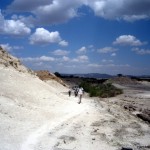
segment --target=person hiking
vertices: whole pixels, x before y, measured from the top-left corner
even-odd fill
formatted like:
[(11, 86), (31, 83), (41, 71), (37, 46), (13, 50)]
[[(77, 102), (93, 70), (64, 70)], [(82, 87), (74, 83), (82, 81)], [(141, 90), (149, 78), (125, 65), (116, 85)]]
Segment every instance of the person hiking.
[(71, 96), (71, 90), (68, 91), (69, 97)]
[(81, 87), (80, 86), (78, 93), (79, 97), (79, 101), (78, 104), (80, 104), (82, 99), (83, 92), (83, 88)]
[(79, 96), (78, 95), (78, 90), (79, 89), (75, 88), (74, 93), (75, 97)]

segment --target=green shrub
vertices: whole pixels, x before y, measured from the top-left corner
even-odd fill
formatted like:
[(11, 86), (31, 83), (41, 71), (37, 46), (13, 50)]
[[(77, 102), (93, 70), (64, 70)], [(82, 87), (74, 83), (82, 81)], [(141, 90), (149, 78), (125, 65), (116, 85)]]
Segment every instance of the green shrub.
[(90, 97), (100, 97), (104, 98), (109, 97), (113, 97), (117, 95), (122, 94), (123, 92), (122, 90), (117, 88), (110, 83), (106, 84), (94, 84), (87, 82), (89, 81), (85, 81), (81, 83), (80, 86), (84, 88), (85, 91), (89, 93)]

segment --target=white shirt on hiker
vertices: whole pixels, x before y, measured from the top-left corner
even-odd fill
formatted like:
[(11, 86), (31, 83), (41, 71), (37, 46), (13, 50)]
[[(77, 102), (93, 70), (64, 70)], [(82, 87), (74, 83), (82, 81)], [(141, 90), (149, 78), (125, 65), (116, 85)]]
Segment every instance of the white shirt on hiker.
[(83, 88), (80, 88), (78, 94), (81, 95), (83, 94)]

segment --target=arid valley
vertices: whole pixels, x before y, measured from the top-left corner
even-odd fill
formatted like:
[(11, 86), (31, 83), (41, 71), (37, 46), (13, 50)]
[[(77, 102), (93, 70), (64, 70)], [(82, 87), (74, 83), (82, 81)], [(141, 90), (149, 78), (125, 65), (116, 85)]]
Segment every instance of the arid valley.
[(123, 94), (110, 98), (105, 98), (89, 97), (87, 93), (83, 97), (82, 104), (77, 104), (78, 98), (73, 95), (68, 96), (68, 87), (66, 84), (62, 85), (60, 81), (54, 80), (55, 78), (44, 81), (40, 80), (35, 74), (20, 63), (18, 59), (10, 55), (1, 48), (0, 55), (1, 55), (0, 60), (0, 150), (119, 150), (123, 149), (142, 150), (150, 150), (150, 124), (137, 117), (137, 114), (144, 114), (149, 115), (150, 97), (150, 82), (139, 82), (136, 86), (136, 84), (129, 85), (114, 83), (118, 87), (123, 89)]

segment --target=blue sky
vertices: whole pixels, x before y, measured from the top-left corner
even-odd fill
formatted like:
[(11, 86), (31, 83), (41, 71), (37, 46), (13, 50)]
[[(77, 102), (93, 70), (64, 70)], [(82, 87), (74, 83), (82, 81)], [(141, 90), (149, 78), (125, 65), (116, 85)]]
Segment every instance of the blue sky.
[(6, 0), (0, 0), (0, 45), (12, 54), (17, 57), (28, 67), (34, 70), (49, 70), (50, 72), (71, 73), (105, 73), (114, 75), (121, 73), (127, 75), (150, 75), (150, 0), (73, 0), (75, 1), (67, 0), (31, 0)]

